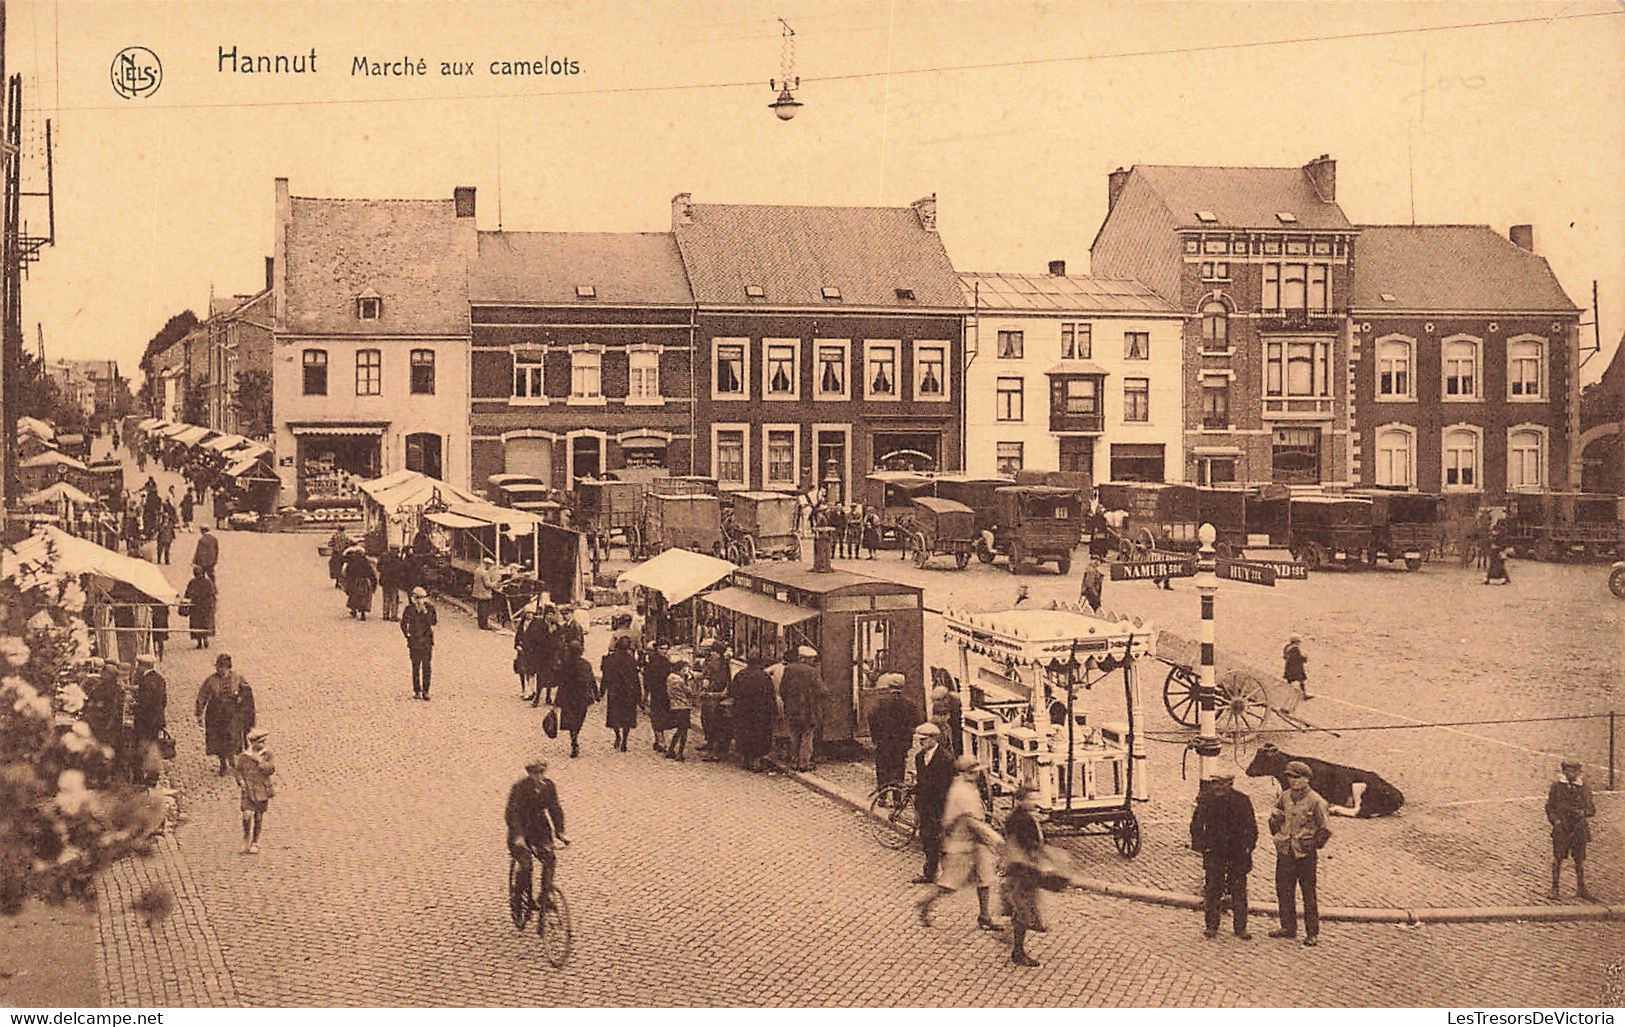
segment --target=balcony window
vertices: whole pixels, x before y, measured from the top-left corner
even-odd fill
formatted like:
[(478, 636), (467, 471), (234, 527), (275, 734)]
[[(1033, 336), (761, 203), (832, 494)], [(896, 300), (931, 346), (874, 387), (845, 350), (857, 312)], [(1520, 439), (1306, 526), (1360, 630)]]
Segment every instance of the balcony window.
[(325, 350), (315, 349), (305, 349), (302, 354), (303, 387), (302, 394), (309, 396), (326, 396), (328, 391), (328, 355)]
[(1301, 310), (1306, 307), (1307, 295), (1306, 289), (1307, 269), (1305, 264), (1284, 264), (1281, 271), (1281, 308), (1287, 310)]
[(996, 420), (1002, 422), (1020, 422), (1024, 420), (1024, 379), (1001, 377), (996, 381)]
[(1508, 398), (1525, 400), (1544, 398), (1543, 370), (1544, 366), (1544, 344), (1541, 340), (1522, 339), (1510, 341), (1508, 348)]
[(381, 351), (374, 349), (357, 350), (355, 371), (356, 383), (356, 396), (372, 396), (381, 395)]
[(1324, 264), (1309, 265), (1308, 296), (1308, 308), (1313, 311), (1325, 311), (1329, 309), (1329, 267)]
[(1020, 442), (997, 442), (996, 447), (996, 470), (999, 475), (1011, 476), (1024, 468), (1024, 444)]
[(1262, 281), (1260, 305), (1261, 310), (1280, 310), (1280, 274), (1281, 268), (1279, 264), (1267, 263), (1262, 266)]
[(1149, 422), (1149, 378), (1125, 378), (1124, 383), (1124, 407), (1123, 418), (1124, 422), (1139, 423)]
[(1385, 338), (1377, 343), (1377, 398), (1387, 400), (1414, 400), (1413, 385), (1413, 342), (1404, 338)]
[(1445, 341), (1443, 348), (1443, 394), (1446, 400), (1471, 400), (1479, 397), (1479, 346), (1477, 340), (1462, 338)]
[(435, 391), (435, 352), (431, 349), (413, 349), (410, 354), (410, 393), (420, 395), (432, 395)]
[(1266, 344), (1266, 395), (1272, 397), (1329, 397), (1331, 393), (1330, 368), (1330, 343), (1326, 341), (1296, 341), (1287, 343), (1273, 342)]
[(1081, 359), (1086, 360), (1092, 358), (1092, 325), (1088, 323), (1062, 323), (1061, 328), (1061, 359)]
[(997, 336), (997, 358), (1002, 359), (1021, 359), (1024, 354), (1024, 331), (998, 331)]
[(1201, 309), (1202, 327), (1202, 349), (1206, 352), (1221, 352), (1229, 350), (1228, 321), (1228, 309), (1222, 302), (1212, 301), (1203, 305)]
[(1230, 423), (1229, 408), (1229, 381), (1224, 379), (1208, 379), (1202, 383), (1202, 426), (1207, 429), (1227, 429)]

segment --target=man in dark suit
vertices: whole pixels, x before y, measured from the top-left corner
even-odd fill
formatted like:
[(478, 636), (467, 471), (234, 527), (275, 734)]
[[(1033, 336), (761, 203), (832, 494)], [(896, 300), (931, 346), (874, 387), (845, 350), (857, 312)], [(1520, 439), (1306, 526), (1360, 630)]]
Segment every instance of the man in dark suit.
[(428, 600), (426, 590), (420, 586), (412, 589), (411, 600), (400, 616), (400, 627), (406, 642), (411, 663), (414, 697), (428, 701), (431, 681), (434, 628), (437, 622), (437, 610)]
[(943, 816), (949, 788), (955, 778), (954, 759), (941, 743), (941, 730), (932, 722), (917, 726), (914, 736), (919, 748), (915, 758), (915, 802), (919, 820), (920, 835), (925, 854), (923, 873), (912, 883), (923, 884), (935, 883), (942, 851), (943, 835)]
[(507, 843), (510, 853), (518, 863), (518, 888), (522, 894), (530, 894), (533, 854), (542, 861), (543, 875), (540, 897), (544, 906), (550, 905), (555, 862), (554, 843), (569, 844), (564, 835), (564, 816), (555, 784), (547, 777), (548, 764), (545, 758), (537, 758), (526, 765), (527, 775), (511, 787), (506, 806), (505, 817), (508, 833)]

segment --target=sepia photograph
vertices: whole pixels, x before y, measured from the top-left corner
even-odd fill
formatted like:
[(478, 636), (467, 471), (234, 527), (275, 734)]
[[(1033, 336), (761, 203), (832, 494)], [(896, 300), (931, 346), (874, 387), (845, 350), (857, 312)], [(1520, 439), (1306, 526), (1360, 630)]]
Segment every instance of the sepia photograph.
[(897, 1009), (919, 1021), (1003, 1008), (1209, 1010), (1236, 1024), (1259, 1010), (1385, 1010), (1409, 1023), (1611, 1025), (1625, 1001), (1625, 10), (1622, 0), (228, 0), (0, 0), (0, 434), (0, 1002), (11, 1024), (200, 1024), (215, 1009), (320, 1017), (571, 1009), (604, 1023), (643, 1009)]

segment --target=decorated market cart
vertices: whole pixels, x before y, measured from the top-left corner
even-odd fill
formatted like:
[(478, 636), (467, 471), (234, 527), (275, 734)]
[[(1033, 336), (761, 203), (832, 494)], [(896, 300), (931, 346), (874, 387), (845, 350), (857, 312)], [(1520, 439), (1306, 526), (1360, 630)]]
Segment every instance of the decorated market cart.
[[(1149, 799), (1144, 742), (1137, 727), (1141, 710), (1137, 665), (1142, 657), (1155, 655), (1156, 628), (1146, 624), (1101, 619), (1071, 607), (984, 612), (944, 611), (947, 640), (958, 644), (960, 659), (958, 685), (963, 711), (962, 750), (986, 767), (994, 794), (1010, 793), (1021, 787), (1036, 788), (1052, 834), (1109, 834), (1120, 854), (1132, 858), (1140, 849), (1140, 827), (1132, 804)], [(1121, 677), (1121, 707), (1107, 699), (1116, 689), (1096, 687), (1116, 675)]]

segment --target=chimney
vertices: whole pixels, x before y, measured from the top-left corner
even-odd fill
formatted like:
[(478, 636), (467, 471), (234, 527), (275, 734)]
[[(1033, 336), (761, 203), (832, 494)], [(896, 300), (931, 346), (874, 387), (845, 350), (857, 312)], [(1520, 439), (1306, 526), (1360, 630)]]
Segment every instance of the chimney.
[(1512, 243), (1523, 249), (1532, 253), (1534, 252), (1533, 237), (1533, 226), (1529, 224), (1510, 225), (1509, 232), (1509, 237)]
[(1052, 260), (1048, 262), (1048, 274), (1053, 277), (1064, 277), (1066, 274), (1066, 262), (1063, 260)]
[(684, 192), (675, 195), (671, 202), (671, 222), (674, 229), (679, 226), (692, 224), (692, 193)]
[(288, 316), (286, 305), (288, 246), (288, 236), (291, 224), (291, 202), (289, 178), (279, 176), (275, 181), (275, 198), (276, 218), (273, 242), (273, 323), (278, 329), (284, 325)]
[(923, 228), (928, 232), (936, 233), (937, 225), (936, 193), (933, 193), (915, 201), (911, 205), (917, 214)]
[(476, 187), (463, 186), (454, 188), (454, 197), (455, 217), (460, 218), (474, 218), (476, 210)]
[(1303, 166), (1303, 171), (1308, 175), (1319, 198), (1324, 202), (1332, 203), (1336, 201), (1336, 161), (1327, 154), (1323, 154)]
[(274, 287), (275, 262), (274, 257), (266, 256), (264, 265), (265, 269), (264, 290), (271, 291)]
[(1108, 214), (1115, 207), (1121, 192), (1127, 182), (1130, 172), (1120, 166), (1108, 175)]

